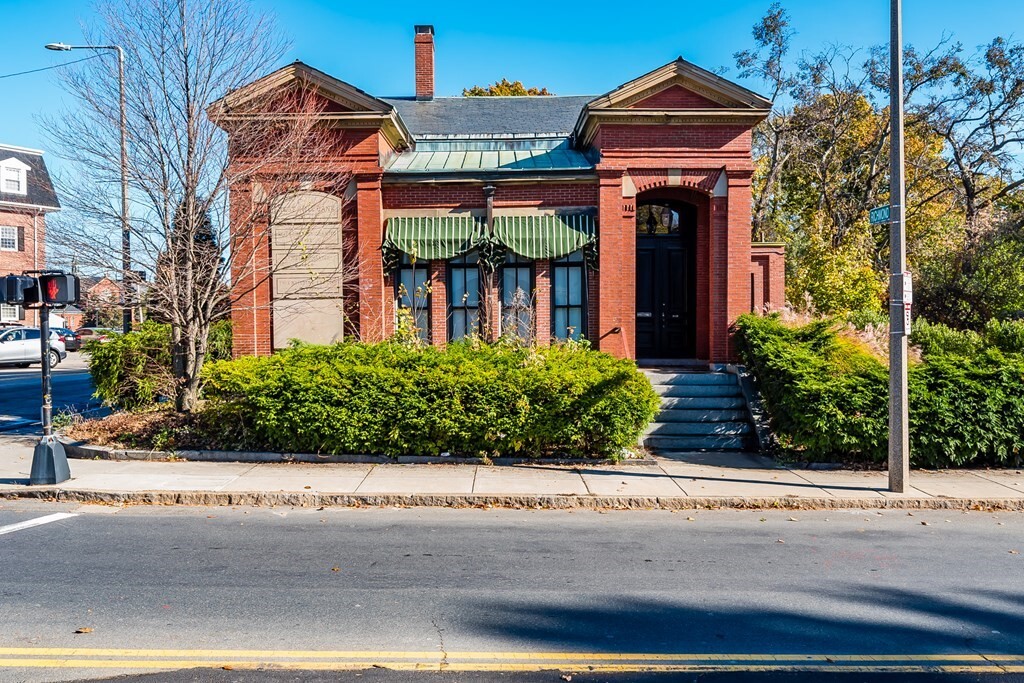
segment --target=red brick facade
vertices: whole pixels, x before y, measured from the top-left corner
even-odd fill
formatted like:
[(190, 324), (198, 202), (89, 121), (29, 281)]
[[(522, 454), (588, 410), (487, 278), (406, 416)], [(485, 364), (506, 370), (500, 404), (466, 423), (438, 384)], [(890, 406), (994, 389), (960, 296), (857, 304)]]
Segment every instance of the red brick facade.
[[(396, 273), (385, 272), (382, 250), (391, 216), (486, 215), (485, 187), (494, 186), (494, 216), (587, 212), (597, 219), (597, 269), (586, 269), (586, 335), (597, 348), (618, 356), (637, 358), (637, 207), (659, 201), (692, 207), (692, 234), (695, 289), (693, 331), (697, 358), (722, 363), (735, 358), (729, 328), (741, 313), (779, 308), (784, 302), (784, 254), (778, 245), (751, 245), (751, 130), (771, 106), (756, 95), (721, 81), (680, 60), (585, 104), (569, 143), (584, 162), (569, 172), (508, 172), (505, 166), (452, 174), (452, 160), (472, 157), (472, 144), (453, 148), (449, 157), (440, 170), (398, 174), (391, 165), (395, 157), (439, 145), (429, 132), (403, 140), (402, 125), (385, 127), (396, 114), (385, 101), (365, 105), (385, 122), (377, 129), (345, 129), (348, 145), (329, 164), (351, 184), (330, 191), (345, 198), (346, 257), (358, 274), (357, 283), (345, 293), (346, 332), (368, 341), (385, 339), (395, 331)], [(239, 293), (234, 310), (236, 355), (269, 354), (274, 349), (270, 227), (266, 233), (251, 234), (234, 245), (240, 263), (252, 264), (233, 273)], [(430, 261), (430, 341), (441, 346), (448, 341), (448, 265), (443, 261)], [(539, 343), (550, 342), (554, 264), (545, 258), (532, 262), (534, 313)], [(433, 98), (433, 32), (416, 30), (416, 106), (450, 106)], [(238, 186), (232, 190), (232, 209), (246, 213), (252, 189)], [(346, 84), (337, 81), (338, 99), (356, 99)], [(494, 287), (492, 305), (499, 305)]]
[[(46, 262), (46, 235), (45, 214), (41, 211), (16, 209), (12, 207), (0, 207), (0, 228), (15, 228), (4, 232), (14, 235), (16, 242), (15, 249), (0, 248), (0, 276), (10, 274), (20, 274), (24, 271), (44, 269)], [(18, 309), (15, 316), (5, 316), (1, 322), (22, 322), (27, 325), (38, 325), (37, 311)]]

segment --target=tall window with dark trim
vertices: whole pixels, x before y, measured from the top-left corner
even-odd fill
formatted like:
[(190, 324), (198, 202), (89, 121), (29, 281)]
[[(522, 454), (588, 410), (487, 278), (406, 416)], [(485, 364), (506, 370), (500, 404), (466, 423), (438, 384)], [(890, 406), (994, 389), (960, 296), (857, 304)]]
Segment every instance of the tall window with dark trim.
[(522, 339), (530, 339), (533, 334), (533, 261), (509, 252), (501, 269), (501, 291), (502, 313), (501, 317), (503, 334), (514, 334)]
[(430, 334), (430, 302), (429, 261), (415, 260), (404, 252), (401, 257), (396, 280), (396, 298), (401, 309), (407, 309), (421, 339), (429, 342)]
[(479, 333), (480, 317), (479, 319), (480, 289), (478, 255), (475, 251), (448, 261), (448, 307), (449, 323), (448, 330), (449, 340), (454, 341)]
[(586, 271), (583, 251), (577, 251), (552, 262), (552, 333), (554, 338), (578, 340), (586, 335)]

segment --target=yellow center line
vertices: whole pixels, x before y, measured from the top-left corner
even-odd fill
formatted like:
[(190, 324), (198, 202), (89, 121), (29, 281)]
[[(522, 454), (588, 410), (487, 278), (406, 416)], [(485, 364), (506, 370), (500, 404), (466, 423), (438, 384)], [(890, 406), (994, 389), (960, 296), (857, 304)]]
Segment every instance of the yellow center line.
[(831, 665), (823, 663), (795, 663), (767, 665), (717, 664), (593, 664), (583, 661), (563, 661), (536, 663), (456, 663), (448, 665), (402, 661), (358, 661), (342, 662), (314, 661), (270, 662), (202, 659), (186, 660), (20, 659), (0, 659), (0, 668), (49, 668), (104, 669), (109, 668), (132, 669), (169, 669), (210, 667), (239, 669), (350, 670), (366, 669), (374, 666), (403, 671), (421, 670), (534, 672), (552, 669), (606, 673), (623, 672), (679, 672), (715, 670), (724, 671), (800, 671), (879, 672), (1014, 673), (1024, 671), (1024, 666), (912, 665)]
[(963, 653), (953, 654), (778, 654), (728, 653), (722, 654), (700, 653), (599, 653), (577, 652), (475, 652), (405, 651), (293, 650), (195, 649), (71, 648), (48, 647), (0, 647), (0, 656), (18, 657), (22, 656), (168, 658), (217, 659), (294, 659), (415, 660), (434, 662), (461, 660), (542, 661), (554, 660), (581, 661), (721, 662), (725, 661), (794, 662), (974, 662), (983, 663), (998, 661), (1024, 662), (1024, 655)]

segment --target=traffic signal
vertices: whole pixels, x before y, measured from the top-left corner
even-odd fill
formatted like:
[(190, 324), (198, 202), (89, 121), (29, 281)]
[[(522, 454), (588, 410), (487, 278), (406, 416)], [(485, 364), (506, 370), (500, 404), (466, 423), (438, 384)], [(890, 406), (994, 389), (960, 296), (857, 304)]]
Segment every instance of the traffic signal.
[(42, 303), (53, 305), (60, 305), (77, 303), (80, 295), (78, 278), (76, 275), (60, 273), (61, 274), (43, 274), (38, 277), (40, 298)]
[(39, 292), (37, 288), (36, 278), (28, 276), (9, 275), (0, 279), (0, 303), (15, 305), (22, 305), (39, 303)]

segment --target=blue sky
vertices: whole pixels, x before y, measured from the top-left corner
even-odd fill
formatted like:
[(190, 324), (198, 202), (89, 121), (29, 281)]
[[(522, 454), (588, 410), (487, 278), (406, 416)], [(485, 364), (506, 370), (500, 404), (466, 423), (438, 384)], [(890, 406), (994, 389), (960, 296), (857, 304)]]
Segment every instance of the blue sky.
[[(436, 79), (438, 95), (458, 95), (465, 86), (488, 83), (504, 77), (546, 87), (558, 94), (600, 94), (680, 55), (706, 68), (731, 67), (727, 77), (735, 77), (732, 54), (751, 45), (750, 28), (769, 6), (771, 0), (734, 0), (726, 4), (688, 1), (634, 3), (593, 1), (588, 3), (527, 0), (493, 3), (448, 3), (395, 0), (387, 2), (329, 2), (325, 0), (254, 0), (257, 6), (276, 15), (279, 27), (293, 44), (283, 63), (299, 59), (379, 96), (412, 94), (412, 25), (422, 22), (436, 25)], [(80, 53), (55, 53), (42, 49), (45, 42), (79, 42), (82, 22), (89, 22), (90, 3), (77, 0), (0, 0), (0, 76), (76, 59)], [(935, 43), (945, 32), (971, 48), (996, 36), (1024, 28), (1024, 2), (1011, 0), (904, 0), (906, 42), (923, 46)], [(792, 17), (796, 50), (815, 50), (831, 42), (864, 47), (888, 41), (888, 0), (784, 0)], [(50, 71), (0, 80), (0, 142), (31, 147), (46, 147), (36, 116), (60, 109), (63, 95)], [(632, 5), (639, 10), (634, 16), (627, 12)]]

